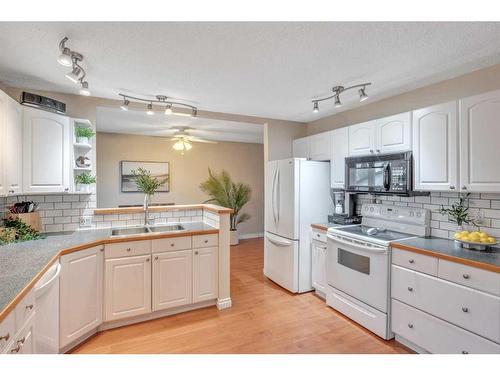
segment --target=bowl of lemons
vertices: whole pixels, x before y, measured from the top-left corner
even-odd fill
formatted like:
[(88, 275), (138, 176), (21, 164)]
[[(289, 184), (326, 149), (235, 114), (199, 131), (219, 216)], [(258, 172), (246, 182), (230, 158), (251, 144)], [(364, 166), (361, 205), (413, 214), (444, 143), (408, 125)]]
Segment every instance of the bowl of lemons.
[(459, 231), (454, 234), (454, 240), (464, 248), (475, 250), (485, 250), (489, 247), (498, 244), (497, 240), (486, 232), (478, 231)]

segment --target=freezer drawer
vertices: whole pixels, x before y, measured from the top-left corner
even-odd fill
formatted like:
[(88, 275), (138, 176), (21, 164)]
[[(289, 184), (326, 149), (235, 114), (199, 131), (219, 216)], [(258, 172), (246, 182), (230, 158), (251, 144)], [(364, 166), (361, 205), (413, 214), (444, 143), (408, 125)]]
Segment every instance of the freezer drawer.
[(299, 242), (287, 239), (270, 233), (265, 233), (264, 250), (264, 275), (282, 287), (294, 293), (298, 293), (298, 260)]

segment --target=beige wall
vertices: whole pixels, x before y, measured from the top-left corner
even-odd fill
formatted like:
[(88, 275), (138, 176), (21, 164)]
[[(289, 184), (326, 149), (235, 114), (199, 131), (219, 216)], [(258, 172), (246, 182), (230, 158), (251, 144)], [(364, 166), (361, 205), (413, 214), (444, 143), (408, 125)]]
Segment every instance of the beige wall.
[(498, 89), (500, 89), (500, 64), (493, 66), (444, 81), (389, 98), (366, 104), (361, 105), (360, 107), (317, 120), (308, 124), (307, 129), (308, 135), (338, 128), (366, 121), (420, 108), (430, 105), (437, 104), (460, 98)]
[(208, 167), (217, 172), (226, 169), (235, 181), (247, 183), (252, 187), (252, 199), (243, 210), (251, 215), (251, 219), (247, 222), (241, 224), (240, 229), (242, 234), (263, 232), (264, 211), (264, 193), (263, 144), (228, 142), (220, 142), (216, 144), (194, 143), (193, 148), (183, 155), (172, 149), (172, 143), (169, 139), (161, 137), (141, 136), (110, 133), (97, 133), (97, 203), (98, 207), (115, 207), (119, 205), (134, 204), (142, 204), (143, 195), (139, 193), (120, 193), (119, 166), (121, 160), (165, 161), (170, 163), (171, 183), (171, 191), (167, 193), (158, 193), (153, 196), (153, 203), (169, 203), (182, 204), (201, 203), (208, 198), (198, 187), (208, 176)]
[(264, 160), (268, 161), (271, 160), (277, 160), (292, 157), (292, 140), (298, 138), (302, 137), (307, 135), (307, 126), (303, 123), (292, 123), (284, 121), (280, 122), (276, 121), (271, 124), (265, 124), (264, 131)]

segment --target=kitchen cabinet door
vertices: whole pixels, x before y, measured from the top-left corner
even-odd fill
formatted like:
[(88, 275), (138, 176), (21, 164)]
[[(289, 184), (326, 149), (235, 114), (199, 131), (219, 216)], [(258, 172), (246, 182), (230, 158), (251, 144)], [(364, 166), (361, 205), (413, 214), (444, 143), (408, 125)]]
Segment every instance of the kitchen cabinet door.
[(461, 191), (482, 192), (500, 192), (500, 169), (498, 165), (500, 158), (500, 148), (498, 142), (500, 138), (500, 128), (499, 124), (500, 112), (500, 90), (467, 98), (460, 100), (460, 187)]
[(10, 345), (6, 352), (8, 354), (37, 354), (35, 342), (34, 338), (35, 322), (34, 316), (33, 315), (20, 331)]
[(374, 154), (375, 153), (376, 137), (376, 125), (375, 121), (370, 121), (359, 124), (350, 126), (348, 129), (349, 156), (358, 156)]
[(110, 259), (105, 259), (105, 291), (104, 295), (105, 313), (105, 321), (111, 321), (140, 315), (151, 312), (151, 255), (138, 256)]
[(412, 135), (411, 130), (411, 112), (407, 112), (376, 120), (376, 144), (375, 153), (379, 154), (384, 154), (402, 152), (411, 150), (412, 145), (411, 140)]
[(348, 155), (349, 151), (348, 134), (349, 132), (347, 126), (333, 131), (330, 136), (331, 140), (331, 162), (330, 166), (331, 170), (331, 188), (341, 189), (345, 189), (345, 159)]
[(331, 151), (330, 153), (331, 143), (331, 139), (330, 132), (325, 132), (308, 137), (309, 139), (309, 157), (311, 160), (322, 161), (329, 161), (331, 157)]
[(5, 148), (4, 160), (6, 195), (17, 195), (22, 193), (22, 164), (23, 156), (22, 117), (23, 109), (21, 105), (11, 98), (7, 97), (6, 105), (5, 128), (5, 140), (4, 144)]
[(60, 347), (63, 348), (90, 332), (102, 323), (102, 301), (103, 269), (103, 254), (102, 247), (94, 247), (89, 249), (76, 252), (62, 256), (60, 262), (61, 266), (60, 283)]
[(211, 247), (207, 248), (193, 249), (193, 303), (214, 299), (218, 297), (218, 247)]
[(23, 193), (41, 193), (68, 192), (70, 184), (70, 169), (72, 165), (70, 161), (70, 121), (69, 117), (31, 108), (23, 107)]
[(305, 138), (301, 138), (293, 140), (292, 145), (292, 154), (294, 158), (309, 158), (309, 148), (310, 142), (309, 137), (303, 137)]
[(6, 156), (5, 147), (8, 142), (5, 136), (6, 130), (5, 119), (6, 121), (7, 103), (7, 96), (4, 92), (0, 91), (0, 153), (0, 197), (6, 195), (7, 191), (6, 183), (5, 178), (5, 158)]
[(458, 126), (457, 117), (458, 107), (456, 101), (445, 103), (413, 111), (413, 144), (414, 170), (414, 189), (426, 191), (453, 191), (458, 190), (458, 171), (459, 167), (458, 148)]
[(313, 241), (311, 250), (312, 252), (312, 285), (315, 290), (325, 295), (326, 291), (326, 244), (321, 245)]
[(161, 253), (154, 255), (153, 266), (153, 311), (191, 304), (193, 295), (192, 249), (179, 251), (172, 251)]

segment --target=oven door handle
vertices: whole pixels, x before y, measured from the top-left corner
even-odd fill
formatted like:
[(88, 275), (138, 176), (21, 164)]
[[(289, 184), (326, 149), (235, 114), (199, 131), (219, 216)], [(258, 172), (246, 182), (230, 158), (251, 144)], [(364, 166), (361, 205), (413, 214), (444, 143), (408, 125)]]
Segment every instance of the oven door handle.
[(328, 238), (339, 243), (344, 244), (344, 245), (353, 247), (358, 250), (371, 253), (382, 254), (387, 253), (387, 249), (385, 248), (364, 246), (359, 243), (352, 241), (347, 241), (335, 236), (327, 235)]

